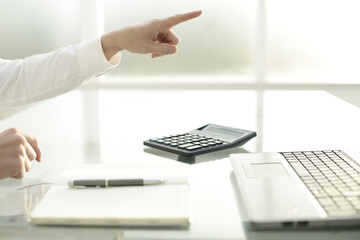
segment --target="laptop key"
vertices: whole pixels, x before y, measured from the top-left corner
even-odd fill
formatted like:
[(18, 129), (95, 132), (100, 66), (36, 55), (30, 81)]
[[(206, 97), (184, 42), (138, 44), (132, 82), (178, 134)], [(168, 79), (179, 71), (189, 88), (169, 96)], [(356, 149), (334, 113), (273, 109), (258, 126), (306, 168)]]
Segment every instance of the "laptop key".
[(300, 177), (309, 176), (311, 176), (307, 170), (302, 166), (302, 164), (294, 162), (293, 162), (291, 163), (290, 163), (293, 168), (297, 173)]
[(338, 209), (340, 210), (334, 210), (328, 211), (328, 214), (332, 216), (350, 216), (356, 214), (356, 211), (354, 210), (344, 210)]
[(327, 187), (323, 189), (331, 196), (334, 197), (340, 197), (341, 195), (341, 193), (334, 187)]
[(320, 198), (318, 199), (321, 205), (326, 206), (333, 206), (334, 204), (333, 200), (331, 199), (333, 198), (327, 197), (323, 198)]
[(360, 197), (360, 191), (351, 191), (347, 192), (343, 192), (343, 195), (349, 197), (353, 197), (351, 196), (356, 197), (354, 196)]

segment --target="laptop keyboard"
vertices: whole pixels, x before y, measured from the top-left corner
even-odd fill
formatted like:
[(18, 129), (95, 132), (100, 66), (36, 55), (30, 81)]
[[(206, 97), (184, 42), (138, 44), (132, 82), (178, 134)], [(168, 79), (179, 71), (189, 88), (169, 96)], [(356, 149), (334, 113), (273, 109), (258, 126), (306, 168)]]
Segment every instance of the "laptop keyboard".
[(330, 216), (339, 216), (360, 215), (360, 166), (340, 151), (307, 151), (305, 152), (285, 152), (281, 153), (290, 164), (314, 196), (325, 210)]

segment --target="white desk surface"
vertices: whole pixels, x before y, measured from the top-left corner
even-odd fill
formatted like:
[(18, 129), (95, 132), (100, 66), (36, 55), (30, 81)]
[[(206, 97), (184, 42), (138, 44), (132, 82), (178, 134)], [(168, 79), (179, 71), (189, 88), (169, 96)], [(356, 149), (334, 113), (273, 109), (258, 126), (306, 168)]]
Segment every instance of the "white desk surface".
[[(81, 100), (81, 92), (66, 95), (32, 107), (3, 121), (0, 125), (1, 129), (11, 125), (37, 136), (42, 144), (44, 163), (33, 163), (33, 170), (21, 181), (9, 179), (0, 181), (0, 239), (225, 239), (351, 239), (359, 239), (360, 231), (305, 231), (300, 232), (268, 231), (255, 231), (242, 224), (229, 177), (231, 170), (228, 154), (236, 152), (250, 152), (296, 150), (341, 149), (357, 149), (360, 137), (360, 109), (325, 92), (317, 91), (272, 91), (259, 93), (254, 91), (160, 91), (121, 90), (100, 92), (99, 147), (86, 140), (92, 137), (82, 129), (82, 120), (76, 111), (83, 106), (69, 106), (65, 101)], [(189, 164), (191, 171), (191, 199), (193, 219), (190, 229), (183, 229), (100, 227), (96, 228), (79, 227), (39, 227), (27, 222), (28, 214), (46, 192), (51, 185), (45, 184), (17, 190), (33, 184), (52, 182), (61, 171), (73, 163), (113, 163), (126, 161), (135, 162), (171, 162), (175, 164)], [(258, 131), (258, 137), (242, 147), (196, 157), (192, 162), (188, 159), (179, 158), (175, 155), (144, 147), (142, 141), (149, 138), (179, 132), (192, 130), (208, 123), (220, 124)], [(68, 130), (67, 121), (74, 122), (72, 128)], [(50, 109), (56, 109), (52, 117)], [(22, 119), (29, 119), (26, 124)], [(162, 99), (167, 100), (159, 104)]]

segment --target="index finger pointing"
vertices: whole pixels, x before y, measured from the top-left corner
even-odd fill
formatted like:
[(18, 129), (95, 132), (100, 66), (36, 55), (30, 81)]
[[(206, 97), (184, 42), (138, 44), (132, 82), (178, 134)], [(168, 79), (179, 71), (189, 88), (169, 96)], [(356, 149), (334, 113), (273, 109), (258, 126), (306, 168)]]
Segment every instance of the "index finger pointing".
[(170, 17), (164, 19), (164, 26), (168, 29), (169, 29), (176, 25), (189, 20), (192, 19), (193, 19), (201, 15), (202, 13), (201, 9), (200, 11), (196, 11), (180, 14), (174, 15)]

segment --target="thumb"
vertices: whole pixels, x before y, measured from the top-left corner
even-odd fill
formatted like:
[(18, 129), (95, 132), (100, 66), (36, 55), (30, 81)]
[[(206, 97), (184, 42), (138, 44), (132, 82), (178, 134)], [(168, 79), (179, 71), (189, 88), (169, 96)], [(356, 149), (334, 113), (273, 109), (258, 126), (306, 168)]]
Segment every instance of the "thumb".
[(150, 52), (155, 55), (166, 55), (173, 54), (177, 52), (177, 47), (173, 45), (165, 43), (152, 43), (151, 47), (151, 51)]

